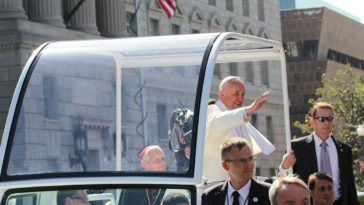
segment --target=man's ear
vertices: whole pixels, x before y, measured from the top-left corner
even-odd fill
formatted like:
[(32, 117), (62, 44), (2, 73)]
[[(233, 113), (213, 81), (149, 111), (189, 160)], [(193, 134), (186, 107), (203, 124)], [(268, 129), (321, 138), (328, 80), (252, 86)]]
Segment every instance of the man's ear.
[(223, 94), (224, 91), (223, 90), (219, 90), (219, 96), (220, 98), (224, 96), (224, 92)]
[(221, 164), (223, 168), (227, 171), (229, 170), (227, 163), (224, 161), (222, 161)]
[(142, 161), (140, 162), (142, 167), (145, 168), (145, 164), (144, 160), (140, 160)]
[(314, 120), (312, 116), (310, 119), (311, 126), (312, 125), (313, 127), (314, 123)]

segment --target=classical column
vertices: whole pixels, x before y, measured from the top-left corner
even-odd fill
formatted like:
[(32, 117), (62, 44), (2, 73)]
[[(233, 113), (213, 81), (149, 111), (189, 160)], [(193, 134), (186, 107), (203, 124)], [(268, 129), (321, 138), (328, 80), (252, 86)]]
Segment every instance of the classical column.
[(0, 19), (10, 19), (14, 18), (25, 19), (27, 18), (25, 14), (25, 12), (22, 5), (22, 0), (0, 0)]
[(124, 1), (122, 0), (96, 0), (97, 16), (97, 24), (100, 32), (102, 36), (111, 37), (123, 37), (127, 36), (125, 17), (125, 8)]
[[(95, 0), (85, 0), (81, 5), (72, 15), (66, 24), (67, 28), (83, 31), (89, 33), (96, 34), (100, 34), (97, 30), (96, 19), (96, 15)], [(67, 17), (80, 1), (81, 0), (65, 0), (64, 3), (64, 13), (66, 19)]]
[(42, 23), (53, 25), (59, 27), (64, 27), (63, 21), (62, 12), (61, 0), (32, 0), (28, 2), (28, 15), (30, 20)]

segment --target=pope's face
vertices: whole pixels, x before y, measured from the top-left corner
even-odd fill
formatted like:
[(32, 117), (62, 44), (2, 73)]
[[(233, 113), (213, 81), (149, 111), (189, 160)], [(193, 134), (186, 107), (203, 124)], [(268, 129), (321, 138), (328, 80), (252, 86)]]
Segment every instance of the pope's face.
[(241, 108), (244, 102), (245, 88), (243, 84), (241, 82), (236, 80), (237, 81), (232, 81), (227, 84), (223, 89), (219, 91), (219, 95), (221, 100), (229, 110), (233, 110), (239, 108)]

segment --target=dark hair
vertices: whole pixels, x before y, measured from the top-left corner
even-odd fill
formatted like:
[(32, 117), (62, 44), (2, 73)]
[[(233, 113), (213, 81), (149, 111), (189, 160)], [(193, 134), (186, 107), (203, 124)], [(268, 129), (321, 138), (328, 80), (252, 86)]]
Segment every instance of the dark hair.
[(166, 196), (163, 198), (162, 205), (175, 205), (179, 203), (185, 203), (189, 204), (189, 199), (183, 194), (179, 192), (172, 192), (170, 193)]
[(233, 149), (238, 148), (236, 149), (241, 150), (243, 147), (248, 146), (250, 147), (248, 141), (240, 137), (230, 137), (224, 141), (220, 146), (221, 152), (221, 158), (223, 162), (226, 158), (228, 153), (230, 153)]
[(324, 172), (318, 172), (311, 174), (309, 177), (308, 182), (309, 188), (310, 190), (314, 190), (316, 182), (318, 179), (322, 180), (326, 180), (332, 183), (333, 183), (333, 181), (332, 177), (328, 174)]
[(311, 112), (312, 117), (316, 117), (316, 113), (318, 108), (325, 109), (330, 109), (333, 113), (333, 106), (330, 104), (326, 102), (318, 102), (313, 106), (312, 110), (312, 114)]
[(216, 100), (214, 99), (209, 99), (208, 104), (209, 105), (215, 104), (216, 102)]

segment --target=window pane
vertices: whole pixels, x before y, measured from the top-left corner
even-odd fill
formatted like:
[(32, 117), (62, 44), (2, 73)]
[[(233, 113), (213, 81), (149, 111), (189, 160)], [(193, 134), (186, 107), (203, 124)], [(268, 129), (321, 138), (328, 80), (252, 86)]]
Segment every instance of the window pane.
[(233, 0), (226, 0), (226, 10), (231, 11), (233, 11)]
[(262, 85), (266, 85), (264, 86), (269, 87), (269, 78), (268, 67), (268, 63), (267, 61), (263, 61), (262, 63), (261, 61), (261, 75)]
[(126, 18), (127, 22), (126, 21), (127, 29), (128, 36), (133, 37), (131, 36), (136, 36), (137, 34), (136, 20), (136, 16), (132, 13), (127, 12), (126, 14)]
[(216, 6), (216, 0), (208, 0), (208, 4), (211, 5)]
[(59, 205), (74, 204), (111, 205), (129, 205), (148, 204), (149, 200), (151, 204), (160, 205), (162, 201), (169, 204), (177, 204), (181, 203), (189, 205), (190, 204), (195, 204), (196, 198), (194, 190), (189, 188), (172, 188), (149, 185), (144, 187), (131, 188), (127, 188), (81, 189), (76, 190), (72, 189), (52, 190), (23, 192), (10, 194), (5, 200), (7, 205), (51, 205), (55, 204)]
[(230, 63), (229, 65), (230, 69), (230, 73), (231, 75), (236, 76), (238, 75), (237, 64), (238, 63)]
[(264, 1), (262, 0), (258, 0), (258, 19), (261, 21), (265, 21), (264, 10)]
[(166, 105), (157, 105), (156, 109), (157, 111), (157, 119), (159, 119), (158, 122), (158, 137), (161, 138), (166, 139), (168, 138), (167, 134), (168, 130), (168, 123), (166, 117), (166, 109), (167, 111)]
[(266, 124), (267, 136), (270, 142), (274, 143), (274, 138), (273, 125), (272, 118), (271, 116), (267, 116), (266, 119)]
[[(129, 38), (100, 41), (56, 42), (46, 47), (34, 64), (23, 98), (19, 101), (20, 110), (14, 118), (13, 137), (7, 168), (6, 175), (13, 176), (49, 173), (134, 171), (149, 170), (145, 167), (141, 167), (141, 153), (146, 146), (157, 145), (163, 150), (165, 165), (163, 172), (179, 172), (176, 152), (180, 151), (184, 152), (183, 148), (193, 146), (192, 134), (193, 113), (202, 58), (212, 35), (207, 34), (187, 40), (184, 35), (164, 37), (153, 43), (149, 38), (127, 39)], [(176, 108), (184, 108), (190, 112), (184, 123), (177, 125), (171, 135), (172, 145), (170, 150), (168, 134), (171, 120)], [(190, 139), (179, 145), (178, 134), (174, 131), (179, 131)], [(57, 120), (50, 120), (47, 116), (53, 116), (55, 112), (58, 116)], [(187, 164), (183, 172), (189, 169), (189, 159), (185, 157)], [(190, 53), (191, 57), (187, 62), (184, 58)], [(49, 113), (45, 117), (44, 108)], [(116, 130), (119, 125), (121, 133)], [(192, 135), (185, 135), (188, 131)], [(173, 59), (169, 58), (172, 52)]]
[(251, 62), (247, 62), (245, 63), (246, 73), (246, 82), (250, 83), (250, 84), (254, 85), (254, 74), (253, 63)]
[(249, 17), (250, 16), (249, 11), (249, 0), (242, 0), (242, 2), (243, 6), (242, 4), (243, 10), (243, 15)]
[(171, 26), (171, 30), (172, 34), (176, 34), (174, 35), (180, 34), (180, 26), (175, 24), (172, 24)]
[(155, 19), (150, 19), (150, 35), (154, 36), (159, 35), (159, 21)]

